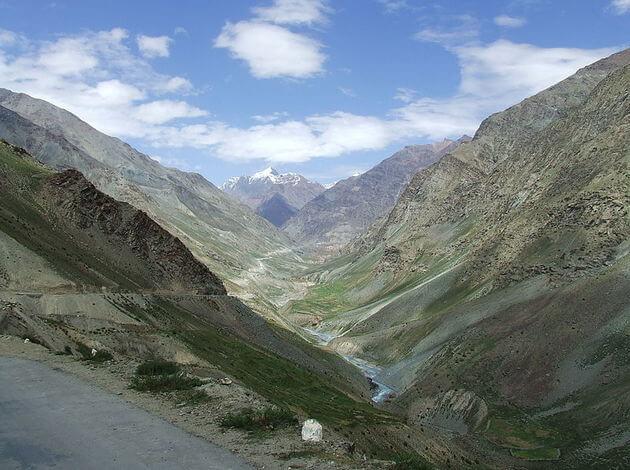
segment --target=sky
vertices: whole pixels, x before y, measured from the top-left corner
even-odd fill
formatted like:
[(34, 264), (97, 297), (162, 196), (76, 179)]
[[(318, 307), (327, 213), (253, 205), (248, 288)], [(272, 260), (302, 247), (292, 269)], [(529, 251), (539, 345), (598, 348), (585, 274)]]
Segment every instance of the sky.
[(199, 172), (218, 185), (231, 176), (251, 174), (270, 165), (279, 170), (296, 172), (326, 184), (366, 170), (404, 146), (474, 134), (482, 119), (556, 83), (586, 65), (630, 45), (630, 0), (263, 0), (259, 1), (231, 0), (122, 0), (0, 0), (0, 86), (37, 97), (69, 110), (99, 130), (122, 139), (167, 166)]

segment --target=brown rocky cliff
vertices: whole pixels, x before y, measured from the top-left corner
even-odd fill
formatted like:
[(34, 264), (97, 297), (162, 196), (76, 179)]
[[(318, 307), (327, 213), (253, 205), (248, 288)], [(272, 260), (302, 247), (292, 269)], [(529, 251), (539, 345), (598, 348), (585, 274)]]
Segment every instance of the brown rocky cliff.
[(195, 258), (179, 239), (165, 230), (145, 213), (126, 203), (117, 201), (101, 192), (79, 172), (75, 170), (69, 170), (49, 176), (40, 193), (44, 204), (59, 223), (68, 224), (68, 229), (90, 234), (91, 238), (101, 239), (114, 248), (119, 247), (121, 252), (130, 251), (134, 259), (132, 264), (147, 272), (154, 282), (156, 288), (167, 290), (188, 290), (201, 294), (223, 295), (227, 293), (221, 281), (203, 264)]

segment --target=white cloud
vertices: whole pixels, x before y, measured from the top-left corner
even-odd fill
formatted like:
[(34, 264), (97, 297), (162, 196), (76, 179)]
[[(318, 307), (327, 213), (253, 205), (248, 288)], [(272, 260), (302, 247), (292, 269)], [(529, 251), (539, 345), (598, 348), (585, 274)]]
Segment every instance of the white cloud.
[(91, 44), (85, 43), (79, 38), (63, 38), (55, 42), (44, 46), (38, 58), (38, 64), (44, 69), (61, 76), (76, 75), (94, 68), (98, 63), (96, 53)]
[(175, 76), (163, 82), (160, 87), (161, 90), (167, 92), (186, 92), (192, 90), (193, 86), (189, 80), (179, 76)]
[[(186, 91), (191, 85), (185, 78), (158, 74), (146, 60), (131, 51), (125, 30), (116, 30), (61, 37), (51, 42), (21, 40), (13, 45), (0, 45), (0, 86), (41, 98), (69, 110), (100, 130), (119, 137), (140, 138), (145, 146), (200, 149), (229, 161), (265, 160), (273, 162), (302, 162), (319, 157), (331, 158), (354, 152), (381, 149), (402, 139), (439, 139), (474, 132), (483, 118), (543, 89), (574, 73), (577, 69), (612, 53), (610, 49), (545, 48), (503, 40), (484, 45), (475, 41), (446, 46), (459, 62), (461, 81), (457, 91), (450, 97), (435, 99), (421, 96), (413, 90), (399, 88), (396, 97), (402, 102), (385, 116), (358, 115), (339, 110), (295, 120), (282, 113), (253, 117), (257, 125), (239, 128), (220, 121), (200, 121), (208, 112), (179, 99), (166, 99), (161, 95), (167, 91)], [(190, 123), (181, 120), (196, 118)]]
[(417, 91), (412, 89), (403, 87), (398, 87), (394, 99), (400, 101), (404, 103), (409, 103), (413, 101), (417, 96)]
[(324, 45), (304, 34), (293, 32), (284, 25), (310, 26), (325, 23), (329, 9), (325, 0), (275, 0), (271, 6), (252, 8), (253, 18), (235, 23), (226, 23), (213, 45), (217, 48), (224, 48), (230, 51), (232, 57), (246, 62), (252, 75), (257, 78), (308, 78), (323, 72), (326, 57), (322, 50)]
[(533, 94), (562, 80), (580, 68), (614, 52), (614, 49), (542, 48), (527, 44), (518, 44), (505, 40), (500, 40), (485, 46), (464, 46), (456, 50), (461, 65), (462, 79), (460, 86), (461, 93), (470, 95), (487, 97), (506, 96), (513, 100), (520, 99)]
[(452, 97), (441, 99), (420, 97), (411, 89), (398, 89), (397, 97), (405, 105), (391, 110), (387, 118), (354, 114), (338, 111), (323, 115), (310, 116), (300, 121), (290, 120), (269, 122), (247, 128), (236, 128), (220, 122), (186, 126), (163, 133), (155, 138), (156, 145), (208, 148), (218, 157), (232, 161), (242, 161), (262, 159), (274, 162), (303, 162), (315, 157), (334, 157), (353, 152), (381, 149), (403, 138), (427, 139), (440, 139), (474, 133), (482, 119), (550, 86), (574, 73), (578, 69), (615, 51), (607, 49), (588, 50), (561, 48), (544, 48), (502, 40), (486, 45), (466, 45), (449, 49), (458, 59), (462, 78), (458, 91)]
[(164, 100), (157, 100), (137, 106), (135, 112), (137, 119), (143, 122), (151, 124), (163, 124), (172, 120), (182, 118), (191, 118), (209, 115), (206, 111), (190, 105), (184, 101)]
[(514, 17), (507, 15), (499, 15), (494, 18), (494, 23), (499, 26), (509, 28), (518, 28), (523, 26), (527, 23), (526, 18)]
[(378, 2), (382, 4), (384, 8), (387, 13), (392, 13), (397, 12), (401, 10), (409, 8), (407, 0), (378, 0)]
[(138, 47), (142, 55), (147, 58), (164, 57), (168, 57), (170, 54), (170, 46), (172, 39), (167, 36), (154, 36), (156, 37), (140, 35), (136, 38)]
[(316, 41), (304, 35), (295, 33), (283, 27), (272, 24), (256, 21), (242, 21), (235, 24), (229, 23), (225, 25), (221, 33), (215, 41), (215, 47), (228, 49), (235, 58), (245, 61), (248, 65), (253, 76), (260, 78), (286, 77), (295, 78), (307, 78), (322, 72), (326, 56), (321, 52), (322, 45)]
[(311, 25), (324, 23), (326, 20), (326, 14), (328, 10), (326, 3), (322, 0), (274, 0), (273, 5), (266, 7), (257, 7), (253, 9), (255, 16), (259, 19), (263, 21), (279, 24), (289, 24), (298, 25), (302, 24)]
[(289, 114), (286, 112), (275, 112), (270, 114), (264, 115), (255, 115), (251, 117), (254, 121), (265, 124), (268, 123), (280, 120), (280, 119), (288, 117)]
[(630, 12), (630, 0), (612, 0), (611, 6), (615, 11), (618, 14), (624, 14)]
[(0, 29), (0, 46), (11, 45), (17, 42), (19, 38), (19, 35), (13, 32), (8, 30)]
[(352, 98), (356, 98), (357, 96), (356, 92), (351, 88), (338, 86), (338, 90), (344, 95)]
[(452, 46), (472, 42), (477, 40), (479, 35), (479, 21), (473, 16), (464, 14), (444, 18), (443, 25), (437, 26), (425, 27), (414, 35), (415, 39), (428, 42), (433, 42), (445, 46)]
[(219, 122), (206, 125), (189, 125), (176, 130), (172, 129), (157, 137), (157, 145), (176, 147), (190, 145), (200, 148), (211, 146), (214, 154), (229, 161), (243, 161), (261, 159), (277, 162), (304, 162), (316, 157), (335, 157), (348, 152), (382, 148), (383, 143), (391, 140), (389, 124), (375, 117), (354, 115), (349, 113), (336, 112), (328, 115), (312, 116), (303, 121), (287, 121), (271, 124), (259, 125), (244, 129), (235, 128)]
[(53, 41), (30, 41), (24, 37), (10, 43), (0, 43), (0, 86), (43, 99), (72, 112), (101, 131), (120, 137), (146, 137), (157, 132), (156, 125), (177, 119), (202, 116), (206, 112), (180, 101), (158, 99), (164, 93), (189, 91), (193, 85), (184, 78), (159, 74), (142, 58), (133, 54), (127, 43), (128, 35), (126, 31), (117, 28), (110, 31), (88, 32), (75, 36), (63, 36)]

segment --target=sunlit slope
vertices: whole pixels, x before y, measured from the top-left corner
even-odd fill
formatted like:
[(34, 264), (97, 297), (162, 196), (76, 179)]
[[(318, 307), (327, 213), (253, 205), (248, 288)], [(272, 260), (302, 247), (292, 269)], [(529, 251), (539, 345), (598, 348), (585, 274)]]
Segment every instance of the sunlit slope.
[[(397, 402), (406, 408), (412, 421), (429, 422), (436, 416), (422, 411), (448, 390), (467, 390), (488, 403), (496, 420), (506, 419), (507, 431), (490, 424), (488, 437), (509, 448), (506, 435), (516, 429), (515, 421), (532, 418), (518, 413), (566, 406), (567, 413), (551, 412), (539, 423), (553, 439), (528, 438), (523, 446), (565, 450), (574, 463), (598, 455), (615, 463), (629, 430), (621, 418), (630, 412), (630, 371), (627, 355), (630, 333), (630, 215), (630, 66), (629, 50), (585, 68), (572, 77), (506, 111), (486, 119), (473, 140), (414, 177), (386, 221), (370, 230), (346, 255), (309, 274), (309, 278), (318, 282), (305, 298), (290, 307), (295, 319), (341, 335), (330, 344), (340, 352), (355, 354), (387, 367), (382, 377), (402, 393)], [(621, 444), (604, 447), (605, 436), (613, 437)], [(584, 432), (572, 431), (579, 422)]]

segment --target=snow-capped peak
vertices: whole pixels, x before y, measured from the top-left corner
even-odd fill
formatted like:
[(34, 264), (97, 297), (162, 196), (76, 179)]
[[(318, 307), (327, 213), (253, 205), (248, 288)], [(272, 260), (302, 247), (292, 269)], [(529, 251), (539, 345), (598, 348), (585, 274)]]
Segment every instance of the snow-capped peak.
[(250, 176), (230, 177), (221, 187), (222, 190), (228, 191), (233, 190), (238, 187), (242, 187), (252, 185), (258, 186), (263, 185), (287, 185), (296, 186), (303, 182), (310, 184), (311, 183), (298, 174), (294, 173), (286, 173), (282, 174), (272, 167), (268, 167)]
[(253, 180), (266, 179), (268, 178), (273, 180), (275, 176), (276, 177), (280, 175), (279, 174), (273, 167), (269, 167), (265, 169), (254, 174), (251, 178)]
[(224, 190), (228, 189), (232, 189), (237, 185), (241, 178), (242, 177), (238, 177), (234, 176), (236, 177), (231, 177), (226, 180), (220, 187), (220, 189)]

